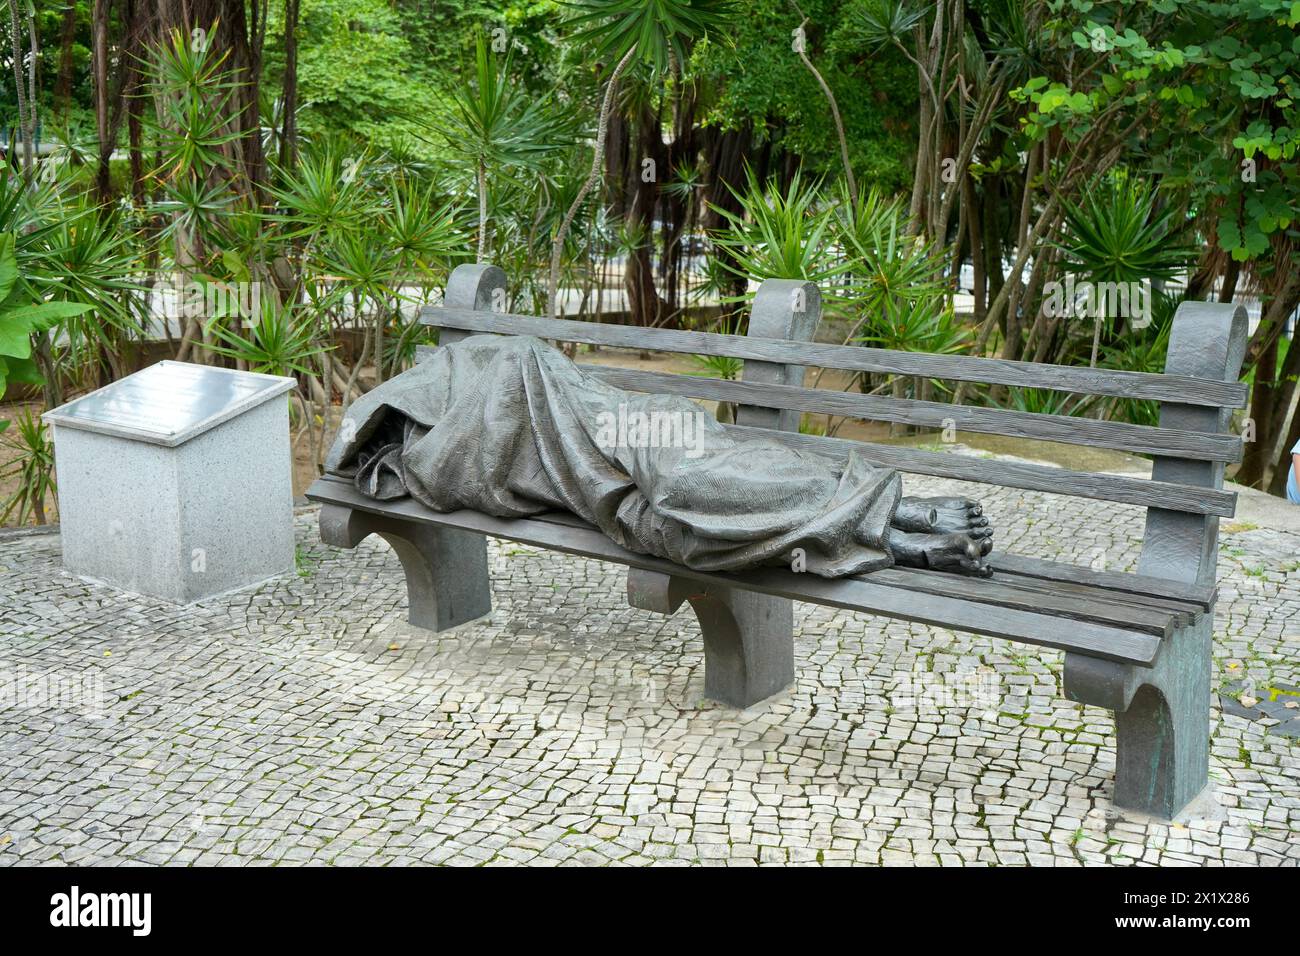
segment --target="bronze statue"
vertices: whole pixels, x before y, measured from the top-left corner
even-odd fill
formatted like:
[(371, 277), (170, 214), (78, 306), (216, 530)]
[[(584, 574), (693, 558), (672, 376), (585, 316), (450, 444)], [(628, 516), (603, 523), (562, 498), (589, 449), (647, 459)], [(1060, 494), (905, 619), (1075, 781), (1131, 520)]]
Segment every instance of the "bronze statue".
[(896, 564), (987, 576), (992, 530), (978, 503), (962, 498), (902, 498), (902, 479), (894, 470), (873, 466), (851, 451), (842, 461), (763, 438), (738, 438), (687, 398), (627, 392), (604, 383), (537, 338), (480, 336), (438, 349), (432, 357), (373, 390), (351, 406), (326, 464), (331, 472), (348, 477), (368, 496), (386, 500), (410, 495), (438, 512), (471, 509), (501, 517), (523, 517), (557, 509), (576, 514), (628, 549), (662, 557), (699, 570), (727, 571), (781, 563), (827, 577), (864, 573)]

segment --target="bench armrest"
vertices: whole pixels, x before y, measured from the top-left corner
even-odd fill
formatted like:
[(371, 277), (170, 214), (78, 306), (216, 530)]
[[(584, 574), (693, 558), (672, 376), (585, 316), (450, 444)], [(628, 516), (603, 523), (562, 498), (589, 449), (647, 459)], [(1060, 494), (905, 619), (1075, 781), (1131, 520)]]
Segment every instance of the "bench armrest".
[[(1165, 372), (1220, 381), (1235, 381), (1239, 376), (1247, 345), (1247, 313), (1240, 305), (1185, 300), (1177, 309), (1171, 330)], [(1213, 585), (1216, 574), (1218, 517), (1191, 514), (1152, 507), (1148, 508), (1139, 573), (1204, 585)], [(1232, 408), (1205, 406), (1161, 402), (1160, 426), (1209, 432), (1227, 432), (1231, 426)], [(1158, 456), (1154, 459), (1152, 479), (1218, 489), (1222, 487), (1224, 463)]]

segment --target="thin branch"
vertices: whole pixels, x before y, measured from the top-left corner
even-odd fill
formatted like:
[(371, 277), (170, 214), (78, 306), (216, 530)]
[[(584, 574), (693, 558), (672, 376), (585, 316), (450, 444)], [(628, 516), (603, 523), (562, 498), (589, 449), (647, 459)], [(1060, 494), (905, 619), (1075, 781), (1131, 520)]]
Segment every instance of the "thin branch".
[(590, 172), (564, 217), (553, 241), (548, 288), (548, 317), (558, 318), (558, 292), (560, 265), (564, 243), (574, 218), (589, 193), (600, 179), (607, 138), (608, 122), (620, 77), (635, 55), (638, 46), (634, 43), (620, 60), (608, 81), (598, 121), (597, 137)]

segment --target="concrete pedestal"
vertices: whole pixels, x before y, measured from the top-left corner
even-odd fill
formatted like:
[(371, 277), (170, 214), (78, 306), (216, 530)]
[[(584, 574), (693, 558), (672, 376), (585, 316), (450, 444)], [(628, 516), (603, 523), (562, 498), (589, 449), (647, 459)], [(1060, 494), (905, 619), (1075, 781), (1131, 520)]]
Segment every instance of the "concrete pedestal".
[(293, 379), (164, 361), (46, 414), (53, 426), (64, 565), (70, 572), (127, 590), (182, 604), (253, 584), (293, 569), (292, 478), (287, 393)]

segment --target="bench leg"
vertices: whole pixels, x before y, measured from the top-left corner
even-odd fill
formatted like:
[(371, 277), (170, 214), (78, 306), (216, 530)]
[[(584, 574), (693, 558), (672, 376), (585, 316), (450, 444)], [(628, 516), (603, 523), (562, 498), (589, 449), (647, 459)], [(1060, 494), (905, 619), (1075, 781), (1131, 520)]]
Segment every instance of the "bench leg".
[(323, 542), (337, 547), (353, 548), (371, 534), (378, 534), (387, 541), (399, 557), (405, 574), (409, 603), (408, 620), (413, 625), (433, 631), (442, 631), (485, 616), (492, 610), (485, 536), (471, 532), (422, 524), (417, 524), (334, 505), (323, 505), (320, 514), (320, 531)]
[(793, 610), (790, 600), (743, 590), (710, 585), (631, 567), (628, 574), (628, 601), (635, 607), (667, 614), (675, 612), (685, 600), (690, 602), (699, 622), (705, 649), (705, 695), (710, 698), (741, 709), (751, 706), (787, 688), (794, 681)]
[(1119, 808), (1138, 811), (1163, 820), (1175, 820), (1208, 785), (1212, 615), (1206, 614), (1195, 624), (1172, 634), (1164, 643), (1154, 667), (1146, 668), (1066, 654), (1065, 689), (1068, 698), (1115, 709), (1117, 743), (1114, 803)]

